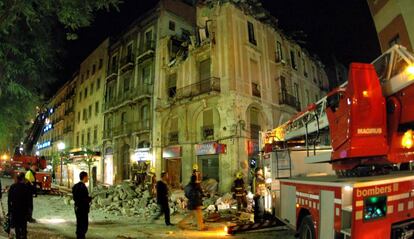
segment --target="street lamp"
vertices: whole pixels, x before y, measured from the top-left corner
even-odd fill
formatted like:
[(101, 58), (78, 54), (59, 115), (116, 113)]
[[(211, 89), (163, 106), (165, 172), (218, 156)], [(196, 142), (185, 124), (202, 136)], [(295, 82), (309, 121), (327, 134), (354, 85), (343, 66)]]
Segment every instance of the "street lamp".
[(62, 184), (63, 180), (63, 152), (65, 149), (65, 143), (63, 142), (59, 142), (57, 145), (58, 150), (60, 153), (60, 184)]

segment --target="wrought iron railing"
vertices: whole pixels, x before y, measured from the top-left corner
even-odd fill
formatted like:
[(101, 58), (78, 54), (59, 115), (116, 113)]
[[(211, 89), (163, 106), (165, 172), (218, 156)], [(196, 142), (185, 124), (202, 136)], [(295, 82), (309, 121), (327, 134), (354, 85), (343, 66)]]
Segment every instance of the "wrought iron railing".
[(279, 95), (279, 104), (282, 104), (290, 106), (294, 108), (298, 111), (300, 111), (300, 103), (296, 97), (290, 94), (286, 91), (282, 90)]
[(177, 89), (176, 96), (177, 99), (181, 99), (191, 97), (197, 96), (206, 93), (213, 92), (220, 92), (220, 78), (211, 77), (211, 78), (204, 80), (201, 81), (197, 83), (180, 88)]

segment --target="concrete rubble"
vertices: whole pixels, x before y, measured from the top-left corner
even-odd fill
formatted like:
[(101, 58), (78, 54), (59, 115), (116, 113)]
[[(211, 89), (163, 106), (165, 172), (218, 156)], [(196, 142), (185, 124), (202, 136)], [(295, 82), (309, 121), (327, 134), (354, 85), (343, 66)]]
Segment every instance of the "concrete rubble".
[[(126, 182), (121, 184), (108, 187), (101, 186), (97, 186), (91, 194), (92, 198), (91, 210), (98, 210), (118, 216), (129, 216), (149, 218), (156, 214), (159, 209), (156, 202), (156, 198), (152, 197), (146, 187), (142, 186), (137, 186), (132, 183)], [(216, 221), (221, 219), (235, 221), (246, 220), (247, 215), (238, 213), (236, 209), (236, 202), (231, 193), (226, 193), (220, 197), (217, 193), (217, 182), (210, 181), (202, 183), (203, 190), (206, 196), (203, 200), (203, 207), (206, 220)], [(183, 190), (172, 190), (169, 203), (171, 214), (178, 213), (183, 213), (187, 211), (187, 200), (184, 194)], [(67, 194), (62, 201), (67, 205), (75, 205), (71, 194)]]

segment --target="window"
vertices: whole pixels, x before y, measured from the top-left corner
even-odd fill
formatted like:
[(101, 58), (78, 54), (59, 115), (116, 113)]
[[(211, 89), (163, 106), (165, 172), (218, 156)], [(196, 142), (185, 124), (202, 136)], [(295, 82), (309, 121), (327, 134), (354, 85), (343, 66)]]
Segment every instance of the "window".
[(256, 108), (251, 108), (249, 113), (250, 115), (250, 135), (251, 139), (259, 139), (259, 133), (261, 130), (260, 122), (259, 119), (260, 111)]
[(82, 93), (80, 91), (79, 98), (79, 102), (83, 101), (82, 100)]
[(91, 143), (91, 130), (92, 129), (88, 128), (87, 133), (87, 145), (90, 145)]
[(84, 109), (83, 110), (83, 115), (82, 120), (85, 120), (83, 121), (87, 120), (87, 112), (86, 108)]
[(310, 103), (310, 99), (309, 90), (306, 89), (305, 92), (306, 100), (306, 104), (309, 105)]
[(94, 82), (92, 82), (91, 85), (90, 89), (90, 93), (92, 96), (94, 89)]
[(201, 81), (206, 80), (211, 78), (211, 72), (210, 74), (211, 68), (211, 63), (210, 58), (200, 62), (199, 65), (199, 80)]
[(277, 40), (276, 47), (276, 62), (281, 62), (283, 59), (283, 55), (282, 46), (280, 42), (278, 41)]
[(124, 87), (124, 92), (125, 92), (129, 91), (130, 87), (130, 79), (127, 75), (127, 77), (125, 77), (123, 81)]
[(297, 70), (296, 58), (295, 54), (293, 50), (290, 51), (291, 61), (291, 65), (293, 69)]
[(84, 74), (82, 74), (81, 77), (81, 83), (83, 83), (84, 79)]
[(122, 112), (121, 117), (121, 123), (122, 125), (126, 125), (127, 123), (127, 117), (126, 112)]
[(133, 60), (132, 57), (133, 59), (133, 43), (130, 43), (127, 47), (127, 61), (129, 62)]
[(145, 51), (150, 50), (152, 47), (152, 30), (150, 30), (146, 32), (145, 35), (145, 48), (144, 46)]
[(88, 68), (86, 75), (86, 79), (90, 78), (89, 77), (89, 74), (90, 72)]
[(175, 31), (175, 22), (171, 21), (169, 21), (169, 30), (174, 31)]
[(298, 83), (294, 83), (294, 93), (297, 100), (298, 102), (299, 100), (299, 88)]
[(77, 117), (78, 121), (77, 119), (78, 123), (79, 123), (81, 119), (81, 112), (78, 112)]
[(88, 113), (90, 119), (92, 116), (92, 105), (90, 105), (88, 109), (88, 110), (89, 115)]
[(214, 126), (213, 115), (213, 111), (210, 109), (211, 110), (207, 110), (203, 111), (203, 117), (202, 136), (202, 140), (210, 140), (214, 139)]
[(111, 71), (112, 73), (116, 73), (117, 67), (117, 57), (116, 55), (112, 57), (111, 66)]
[(175, 73), (170, 75), (169, 75), (167, 84), (168, 96), (171, 98), (175, 97), (176, 93), (177, 74)]
[(76, 147), (79, 147), (79, 139), (80, 135), (78, 131), (76, 134)]
[(96, 126), (94, 128), (93, 137), (93, 141), (95, 144), (99, 141), (97, 139), (98, 137), (98, 127)]
[(99, 101), (95, 102), (95, 115), (96, 117), (99, 113)]
[(140, 114), (141, 112), (141, 120), (143, 125), (142, 125), (145, 129), (149, 127), (149, 118), (148, 109), (148, 105), (143, 105), (145, 106), (142, 106), (141, 110)]
[(101, 69), (103, 65), (103, 59), (101, 58), (100, 57), (99, 62), (98, 69)]
[(94, 75), (96, 70), (96, 66), (97, 65), (93, 64), (92, 71), (92, 75)]
[(388, 43), (389, 48), (390, 48), (396, 44), (400, 44), (400, 37), (398, 33), (397, 35), (396, 35), (392, 38), (391, 39)]
[(142, 70), (142, 80), (143, 84), (147, 84), (147, 85), (151, 84), (150, 73), (151, 67), (152, 66), (149, 65), (145, 66)]
[(84, 90), (84, 99), (86, 99), (88, 94), (88, 91), (87, 86)]
[(85, 141), (85, 136), (84, 132), (82, 132), (81, 141), (81, 146), (83, 146)]
[(255, 45), (257, 44), (256, 41), (254, 31), (254, 27), (253, 23), (252, 23), (248, 21), (247, 24), (248, 28), (248, 32), (249, 42)]
[(100, 89), (101, 79), (99, 78), (98, 77), (97, 82), (96, 90), (99, 90)]
[(306, 62), (304, 58), (302, 58), (303, 72), (304, 76), (307, 77), (308, 77), (307, 69), (306, 64)]
[(282, 76), (280, 78), (280, 86), (282, 91), (287, 91), (286, 83), (285, 78), (286, 77)]

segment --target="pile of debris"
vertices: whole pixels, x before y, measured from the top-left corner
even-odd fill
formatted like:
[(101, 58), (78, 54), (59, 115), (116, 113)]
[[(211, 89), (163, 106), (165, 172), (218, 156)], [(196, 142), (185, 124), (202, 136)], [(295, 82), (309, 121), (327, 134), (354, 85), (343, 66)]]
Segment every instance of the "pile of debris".
[[(101, 210), (118, 216), (122, 215), (125, 216), (131, 216), (150, 217), (156, 213), (158, 209), (156, 200), (144, 186), (136, 186), (132, 183), (124, 183), (117, 185), (108, 187), (98, 186), (95, 189), (91, 194), (92, 198), (93, 198), (91, 208)], [(180, 191), (174, 191), (171, 196), (169, 204), (171, 213), (172, 214), (186, 209), (186, 200), (184, 194)], [(73, 204), (73, 200), (69, 194), (64, 200), (65, 204)]]

